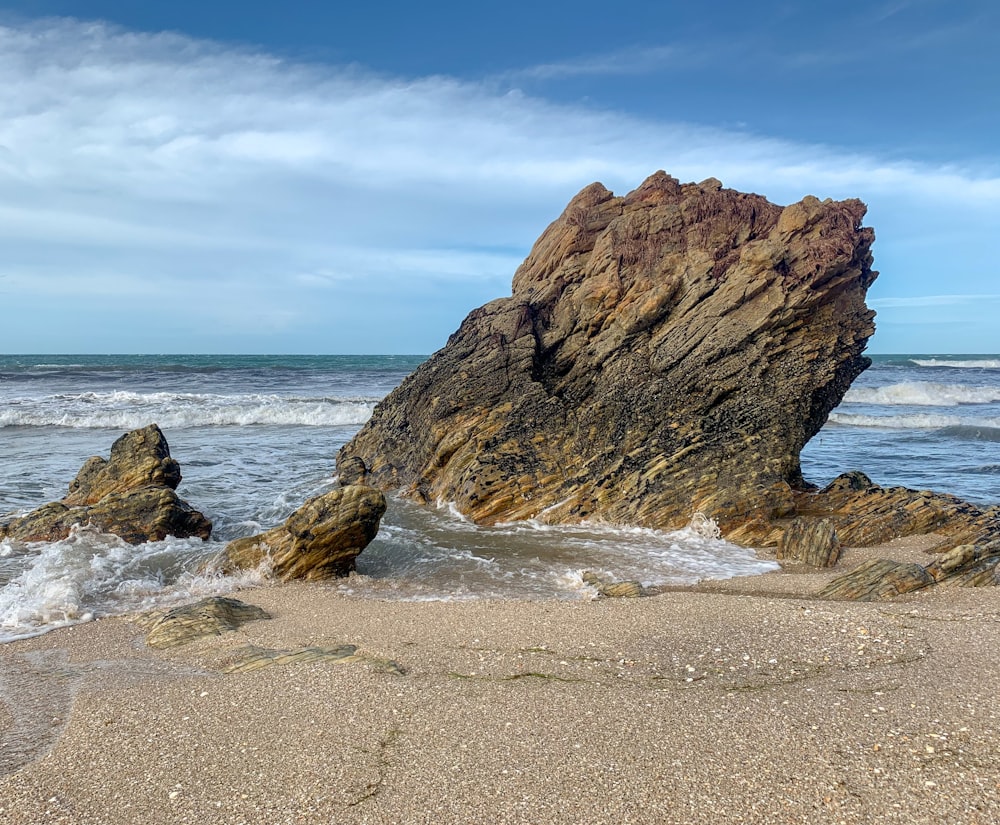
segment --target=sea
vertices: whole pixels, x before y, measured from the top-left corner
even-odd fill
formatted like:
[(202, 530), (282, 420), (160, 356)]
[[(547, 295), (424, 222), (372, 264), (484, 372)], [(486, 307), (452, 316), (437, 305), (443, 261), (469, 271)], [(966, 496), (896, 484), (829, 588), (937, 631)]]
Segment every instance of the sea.
[[(375, 405), (421, 363), (425, 356), (93, 355), (0, 355), (0, 522), (62, 497), (87, 457), (108, 454), (113, 441), (126, 431), (157, 422), (184, 474), (178, 493), (214, 522), (212, 540), (174, 539), (132, 546), (82, 525), (64, 540), (51, 543), (0, 542), (0, 642), (103, 616), (163, 607), (194, 598), (268, 585), (259, 570), (228, 578), (205, 571), (205, 565), (229, 540), (275, 527), (306, 500), (335, 486), (335, 454), (369, 418)], [(597, 523), (557, 527), (527, 522), (484, 528), (472, 524), (447, 505), (427, 508), (392, 497), (378, 536), (357, 560), (357, 573), (332, 585), (354, 598), (429, 600), (502, 599), (590, 599), (597, 593), (580, 578), (585, 570), (654, 587), (761, 573), (776, 565), (724, 540), (712, 522), (694, 513), (687, 529), (667, 532)], [(860, 469), (878, 483), (947, 492), (987, 506), (1000, 503), (1000, 355), (910, 355), (877, 355), (802, 454), (804, 477), (821, 486), (843, 471)]]

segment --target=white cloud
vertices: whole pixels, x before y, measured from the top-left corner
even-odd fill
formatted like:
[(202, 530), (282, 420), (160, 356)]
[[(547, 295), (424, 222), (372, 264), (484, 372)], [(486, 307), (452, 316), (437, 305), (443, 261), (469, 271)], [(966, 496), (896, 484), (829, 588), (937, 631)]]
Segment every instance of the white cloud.
[[(169, 34), (131, 34), (95, 24), (63, 22), (22, 29), (0, 28), (0, 72), (6, 91), (0, 106), (0, 142), (6, 179), (26, 185), (81, 186), (96, 183), (124, 191), (193, 200), (266, 175), (303, 174), (312, 178), (391, 188), (420, 181), (469, 185), (564, 186), (604, 174), (635, 182), (661, 164), (695, 175), (709, 168), (733, 177), (838, 188), (861, 184), (870, 189), (897, 188), (991, 199), (1000, 198), (1000, 178), (979, 179), (965, 170), (890, 163), (834, 150), (677, 123), (654, 122), (546, 103), (520, 94), (497, 95), (484, 86), (439, 77), (411, 80), (379, 77), (354, 70), (294, 64)], [(598, 67), (626, 61), (623, 54), (580, 63)]]
[[(962, 215), (995, 215), (1000, 202), (1000, 177), (974, 170), (900, 162), (780, 139), (560, 105), (514, 92), (500, 94), (492, 82), (480, 84), (441, 77), (410, 79), (378, 76), (355, 68), (296, 63), (175, 34), (136, 34), (100, 24), (50, 20), (0, 31), (0, 228), (8, 263), (0, 263), (7, 303), (30, 275), (32, 295), (128, 294), (140, 279), (156, 279), (160, 291), (197, 289), (200, 310), (233, 325), (232, 295), (240, 292), (239, 313), (264, 319), (272, 330), (292, 325), (317, 294), (339, 295), (344, 283), (385, 284), (385, 301), (411, 305), (415, 324), (420, 322), (420, 280), (437, 279), (453, 284), (449, 298), (457, 303), (474, 300), (509, 277), (532, 241), (577, 190), (596, 179), (621, 193), (661, 167), (685, 181), (717, 176), (728, 186), (762, 192), (780, 203), (806, 195), (862, 198)], [(528, 69), (537, 76), (648, 71), (677, 57), (673, 49), (653, 49)], [(19, 350), (28, 323), (0, 331), (0, 347)]]

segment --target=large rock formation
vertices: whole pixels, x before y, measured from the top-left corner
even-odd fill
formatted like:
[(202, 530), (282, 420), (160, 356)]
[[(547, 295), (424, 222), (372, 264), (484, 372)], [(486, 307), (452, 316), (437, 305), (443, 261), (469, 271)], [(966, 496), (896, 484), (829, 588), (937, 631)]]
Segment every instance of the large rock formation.
[(212, 565), (224, 573), (239, 569), (255, 569), (266, 561), (273, 576), (281, 580), (299, 579), (316, 580), (348, 575), (354, 568), (356, 558), (375, 536), (386, 507), (385, 498), (379, 490), (360, 484), (351, 484), (308, 500), (282, 524), (263, 534), (237, 539), (229, 543)]
[(113, 443), (109, 459), (94, 456), (87, 461), (69, 487), (69, 493), (60, 501), (47, 504), (28, 514), (0, 526), (0, 537), (24, 541), (56, 541), (66, 537), (75, 524), (91, 524), (106, 533), (115, 534), (132, 544), (161, 540), (168, 536), (209, 538), (212, 526), (206, 517), (179, 498), (175, 491), (181, 479), (179, 465), (170, 455), (167, 441), (158, 427), (153, 425), (127, 433)]
[(338, 467), (344, 480), (363, 478), (383, 489), (400, 488), (413, 499), (454, 501), (460, 511), (481, 524), (528, 517), (559, 523), (590, 518), (657, 527), (681, 526), (699, 510), (716, 519), (726, 532), (755, 520), (767, 525), (796, 512), (796, 492), (807, 489), (798, 464), (801, 447), (820, 429), (853, 380), (870, 362), (861, 354), (875, 327), (864, 295), (877, 274), (871, 270), (873, 231), (860, 225), (866, 208), (861, 202), (806, 199), (782, 209), (760, 196), (724, 189), (716, 179), (685, 185), (659, 171), (628, 195), (618, 198), (599, 183), (586, 187), (544, 233), (514, 276), (512, 295), (473, 311), (446, 344), (376, 408), (371, 420), (339, 454)]

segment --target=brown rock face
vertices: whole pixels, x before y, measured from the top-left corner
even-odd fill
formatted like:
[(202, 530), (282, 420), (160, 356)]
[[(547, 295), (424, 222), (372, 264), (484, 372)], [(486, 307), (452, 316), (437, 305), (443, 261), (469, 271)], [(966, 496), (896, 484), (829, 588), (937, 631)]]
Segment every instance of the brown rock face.
[[(898, 487), (883, 488), (858, 471), (841, 475), (822, 490), (796, 494), (796, 511), (805, 518), (830, 519), (843, 546), (872, 546), (903, 536), (934, 534), (943, 539), (936, 552), (943, 552), (963, 544), (984, 544), (1000, 537), (1000, 507), (982, 508), (951, 495)], [(735, 534), (753, 543), (774, 544), (774, 533), (752, 534), (756, 525), (749, 524)]]
[(263, 534), (231, 541), (212, 565), (225, 572), (240, 569), (255, 569), (266, 559), (270, 563), (272, 575), (281, 580), (300, 579), (314, 580), (346, 575), (354, 568), (356, 558), (375, 536), (386, 507), (385, 499), (381, 491), (359, 484), (352, 484), (309, 500), (281, 525)]
[(173, 492), (181, 480), (179, 465), (170, 456), (168, 444), (159, 428), (153, 424), (126, 434), (113, 443), (109, 461), (99, 457), (89, 458), (70, 485), (68, 495), (60, 501), (47, 504), (25, 516), (0, 525), (0, 536), (22, 541), (55, 541), (65, 538), (75, 524), (91, 524), (132, 544), (161, 540), (168, 536), (209, 538), (212, 523)]
[(770, 522), (794, 512), (794, 491), (806, 488), (799, 466), (799, 451), (822, 426), (855, 377), (870, 363), (861, 353), (875, 326), (863, 299), (876, 274), (871, 270), (873, 231), (860, 225), (866, 208), (859, 200), (821, 202), (812, 196), (783, 209), (760, 196), (723, 189), (717, 180), (685, 185), (659, 171), (623, 198), (594, 183), (582, 191), (540, 238), (514, 277), (512, 295), (473, 311), (442, 348), (378, 406), (372, 418), (337, 458), (341, 473), (385, 489), (400, 488), (416, 500), (448, 500), (480, 524), (527, 517), (562, 523), (591, 517), (655, 527), (681, 526), (701, 510), (727, 530), (757, 518)]
[(784, 532), (777, 544), (777, 559), (799, 562), (815, 567), (832, 567), (840, 556), (841, 546), (835, 529), (828, 519), (795, 519)]
[(96, 456), (88, 459), (70, 485), (68, 494), (62, 502), (69, 506), (90, 505), (95, 504), (109, 494), (126, 492), (148, 486), (156, 486), (176, 489), (181, 480), (180, 466), (170, 455), (167, 441), (156, 424), (127, 433), (113, 443), (109, 460)]

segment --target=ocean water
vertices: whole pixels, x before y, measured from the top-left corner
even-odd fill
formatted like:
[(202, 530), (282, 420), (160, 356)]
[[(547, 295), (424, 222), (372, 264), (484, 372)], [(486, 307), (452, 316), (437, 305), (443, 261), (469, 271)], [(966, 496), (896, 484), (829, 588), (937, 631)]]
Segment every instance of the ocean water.
[[(226, 579), (197, 572), (229, 539), (262, 531), (281, 522), (307, 498), (332, 487), (336, 452), (368, 418), (375, 404), (422, 362), (420, 356), (0, 356), (0, 520), (60, 498), (87, 457), (106, 454), (121, 433), (154, 422), (163, 429), (184, 476), (178, 493), (214, 521), (213, 541), (171, 539), (135, 547), (83, 527), (61, 542), (29, 544), (0, 541), (0, 640), (21, 637), (105, 614), (126, 612), (261, 583), (256, 573)], [(447, 508), (422, 508), (392, 498), (378, 537), (358, 559), (358, 574), (340, 582), (340, 590), (360, 598), (455, 599), (486, 598), (593, 598), (579, 574), (587, 569), (659, 586), (762, 572), (774, 566), (717, 536), (707, 524), (671, 533), (600, 525), (553, 527), (527, 523), (479, 529)], [(820, 484), (849, 469), (862, 469), (878, 482), (947, 491), (984, 504), (997, 503), (1000, 478), (1000, 356), (876, 356), (874, 366), (859, 378), (828, 424), (802, 453), (805, 477)]]
[(805, 478), (822, 486), (843, 471), (859, 469), (883, 486), (900, 485), (916, 489), (950, 493), (980, 505), (1000, 504), (1000, 355), (875, 355), (872, 366), (858, 377), (823, 429), (806, 446), (801, 456)]

